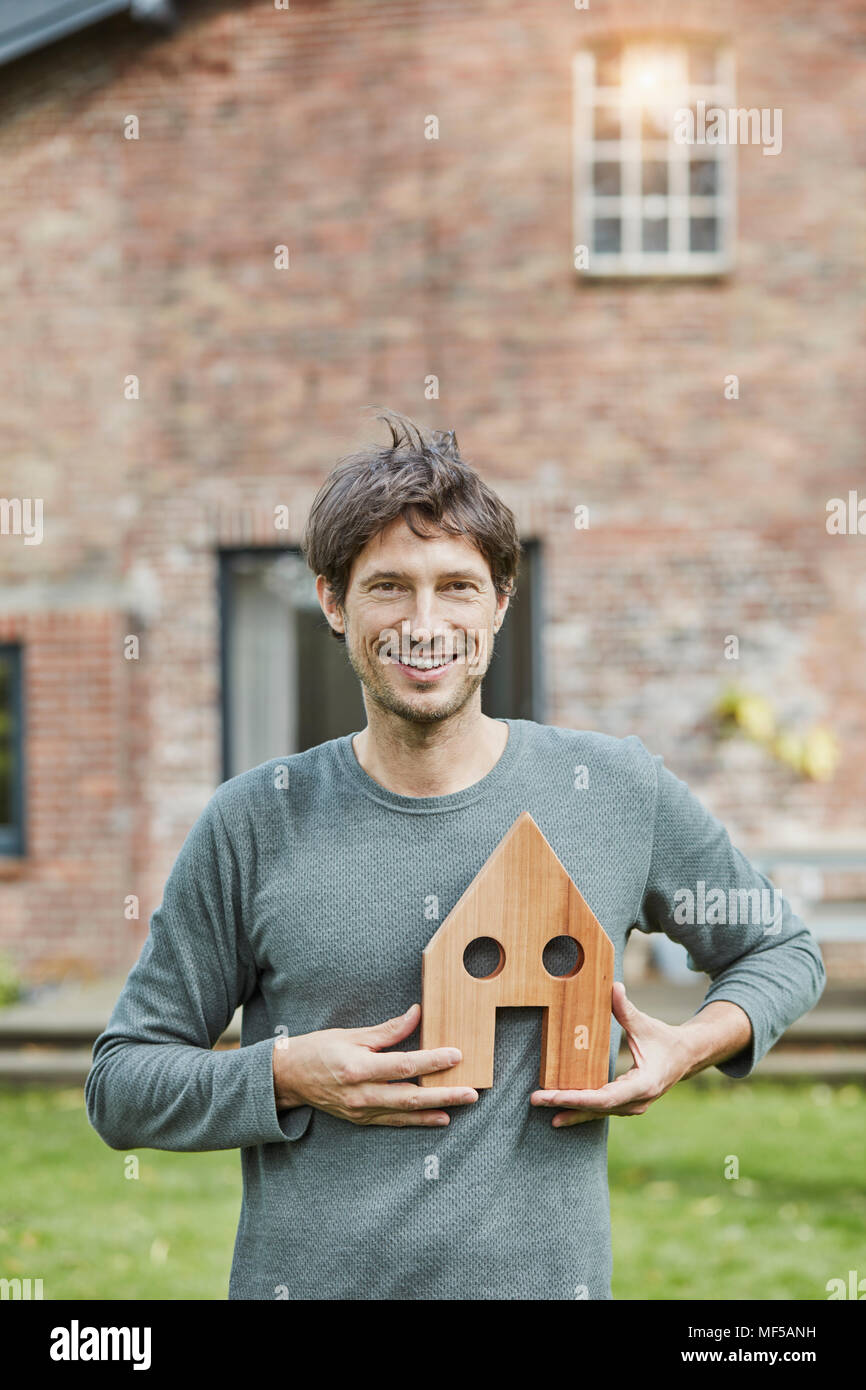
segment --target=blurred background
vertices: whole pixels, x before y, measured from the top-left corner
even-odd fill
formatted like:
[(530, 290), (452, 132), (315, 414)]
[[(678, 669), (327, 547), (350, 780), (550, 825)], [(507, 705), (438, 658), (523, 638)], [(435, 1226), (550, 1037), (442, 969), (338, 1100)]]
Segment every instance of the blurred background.
[[(390, 406), (431, 428), (455, 429), (462, 453), (515, 510), (525, 548), (518, 588), (483, 694), (487, 713), (641, 738), (725, 822), (735, 843), (788, 895), (820, 941), (829, 977), (824, 997), (742, 1084), (705, 1074), (665, 1101), (695, 1138), (677, 1176), (661, 1106), (630, 1134), (611, 1125), (614, 1250), (628, 1249), (616, 1297), (825, 1297), (817, 1271), (845, 1275), (866, 1225), (856, 1143), (866, 1066), (866, 473), (862, 461), (863, 180), (854, 155), (863, 100), (860, 4), (715, 3), (593, 0), (591, 8), (500, 0), (425, 3), (297, 0), (288, 8), (242, 0), (0, 0), (0, 264), (3, 407), (0, 557), (0, 1074), (7, 1127), (7, 1210), (0, 1209), (0, 1276), (46, 1269), (45, 1297), (224, 1297), (239, 1194), (238, 1155), (144, 1155), (141, 1189), (119, 1177), (121, 1160), (88, 1129), (80, 1094), (92, 1046), (139, 950), (180, 844), (217, 784), (247, 767), (364, 727), (358, 684), (323, 620), (298, 548), (311, 499), (337, 458), (383, 431), (370, 407)], [(625, 978), (638, 1005), (677, 1023), (697, 1009), (707, 985), (674, 942), (632, 934)], [(738, 1121), (758, 1146), (769, 1115), (816, 1145), (807, 1181), (794, 1143), (763, 1149), (752, 1191), (706, 1170), (700, 1138)], [(740, 142), (680, 144), (671, 107), (747, 111)], [(696, 1276), (693, 1237), (697, 1219), (734, 1233)], [(214, 1257), (202, 1259), (196, 1199), (210, 1217)], [(680, 1220), (682, 1238), (659, 1256), (660, 1232)], [(80, 1230), (64, 1203), (78, 1187)]]

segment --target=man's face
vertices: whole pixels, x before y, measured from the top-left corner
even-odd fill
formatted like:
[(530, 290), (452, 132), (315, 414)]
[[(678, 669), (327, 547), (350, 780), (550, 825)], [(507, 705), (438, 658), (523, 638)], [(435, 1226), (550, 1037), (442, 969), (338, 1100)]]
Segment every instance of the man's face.
[(344, 609), (335, 608), (322, 576), (316, 581), (319, 598), (332, 626), (346, 634), (347, 655), (368, 699), (407, 720), (422, 723), (442, 722), (463, 708), (480, 685), (493, 653), (493, 635), (503, 620), (509, 599), (497, 595), (486, 560), (468, 538), (437, 533), (426, 539), (414, 535), (401, 516), (370, 541), (354, 559)]

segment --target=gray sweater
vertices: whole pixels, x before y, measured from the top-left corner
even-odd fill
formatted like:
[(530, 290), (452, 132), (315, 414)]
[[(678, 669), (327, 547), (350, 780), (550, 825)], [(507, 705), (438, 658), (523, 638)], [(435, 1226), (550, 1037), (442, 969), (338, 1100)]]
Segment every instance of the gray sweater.
[[(263, 765), (221, 784), (191, 829), (170, 875), (141, 954), (95, 1047), (85, 1092), (89, 1121), (112, 1149), (241, 1150), (243, 1197), (229, 1286), (229, 1299), (457, 1300), (611, 1298), (612, 1267), (607, 1174), (608, 1119), (553, 1129), (553, 1110), (529, 1105), (539, 1080), (541, 1009), (501, 1009), (497, 1021), (494, 1083), (473, 1105), (450, 1107), (451, 1123), (441, 1129), (355, 1125), (308, 1106), (276, 1112), (271, 1052), (277, 1036), (377, 1024), (421, 1001), (421, 950), (520, 813), (528, 809), (614, 944), (617, 980), (629, 931), (663, 932), (687, 946), (691, 965), (712, 979), (704, 1001), (729, 1000), (744, 1008), (754, 1029), (751, 1045), (718, 1067), (731, 1078), (745, 1078), (790, 1024), (818, 1001), (826, 979), (816, 940), (779, 894), (774, 919), (756, 911), (761, 888), (769, 902), (771, 885), (731, 843), (723, 826), (635, 735), (623, 739), (511, 719), (505, 752), (484, 779), (452, 795), (412, 798), (386, 790), (362, 771), (349, 735)], [(244, 1006), (240, 1049), (212, 1051), (239, 1004)], [(622, 1031), (612, 1019), (610, 1079)], [(640, 1150), (640, 1119), (629, 1119), (630, 1140)], [(416, 1050), (418, 1032), (396, 1046)]]

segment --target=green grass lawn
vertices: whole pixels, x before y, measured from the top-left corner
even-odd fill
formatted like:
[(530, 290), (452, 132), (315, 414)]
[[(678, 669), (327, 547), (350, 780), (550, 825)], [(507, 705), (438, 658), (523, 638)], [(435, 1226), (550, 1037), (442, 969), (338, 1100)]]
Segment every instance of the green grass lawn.
[[(866, 1091), (861, 1085), (775, 1084), (759, 1080), (731, 1081), (711, 1073), (706, 1080), (681, 1083), (656, 1102), (643, 1116), (611, 1119), (609, 1157), (614, 1266), (613, 1294), (618, 1299), (827, 1300), (827, 1280), (847, 1277), (851, 1268), (866, 1278), (866, 1188), (863, 1159), (866, 1128)], [(728, 1156), (738, 1159), (739, 1178), (725, 1178)]]
[[(861, 1086), (783, 1085), (760, 1081), (730, 1082), (712, 1077), (676, 1086), (641, 1117), (612, 1119), (609, 1144), (615, 1299), (827, 1299), (826, 1282), (856, 1269), (866, 1278), (866, 1191), (863, 1176), (863, 1137), (866, 1126), (866, 1092)], [(0, 1277), (42, 1278), (45, 1299), (225, 1299), (240, 1198), (239, 1152), (180, 1154), (139, 1150), (139, 1178), (126, 1178), (127, 1156), (107, 1148), (87, 1123), (81, 1090), (0, 1090)], [(725, 1178), (731, 1155), (739, 1161), (739, 1178)]]

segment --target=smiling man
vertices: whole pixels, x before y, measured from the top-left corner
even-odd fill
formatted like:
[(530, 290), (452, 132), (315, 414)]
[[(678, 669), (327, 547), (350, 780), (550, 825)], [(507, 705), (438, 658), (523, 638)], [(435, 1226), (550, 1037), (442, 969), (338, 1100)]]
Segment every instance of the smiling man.
[[(826, 976), (816, 942), (785, 900), (770, 920), (721, 921), (680, 911), (683, 894), (702, 884), (755, 903), (771, 885), (732, 845), (724, 828), (641, 741), (482, 714), (481, 684), (514, 592), (520, 548), (512, 513), (459, 454), (453, 433), (428, 435), (390, 412), (391, 445), (365, 448), (334, 468), (312, 506), (304, 546), (323, 611), (363, 688), (365, 729), (262, 765), (221, 785), (192, 828), (174, 866), (142, 951), (95, 1051), (85, 1094), (91, 1123), (113, 1149), (242, 1150), (244, 1195), (229, 1288), (230, 1299), (469, 1300), (610, 1299), (612, 1267), (606, 1157), (609, 1116), (638, 1116), (677, 1082), (712, 1064), (735, 1079), (745, 1077), (790, 1024), (820, 998)], [(415, 1048), (422, 949), (522, 811), (529, 811), (615, 945), (609, 1083), (595, 1092), (537, 1090), (542, 1020), (539, 1009), (498, 1010), (494, 1086), (481, 1092), (447, 1083), (458, 1050)], [(623, 950), (631, 930), (667, 932), (712, 979), (700, 1011), (678, 1027), (636, 1010), (621, 984)], [(240, 1003), (244, 1008), (240, 1050), (212, 1050)], [(615, 1081), (613, 1068), (623, 1030), (635, 1064)], [(419, 1085), (418, 1078), (440, 1072), (442, 1085)]]

